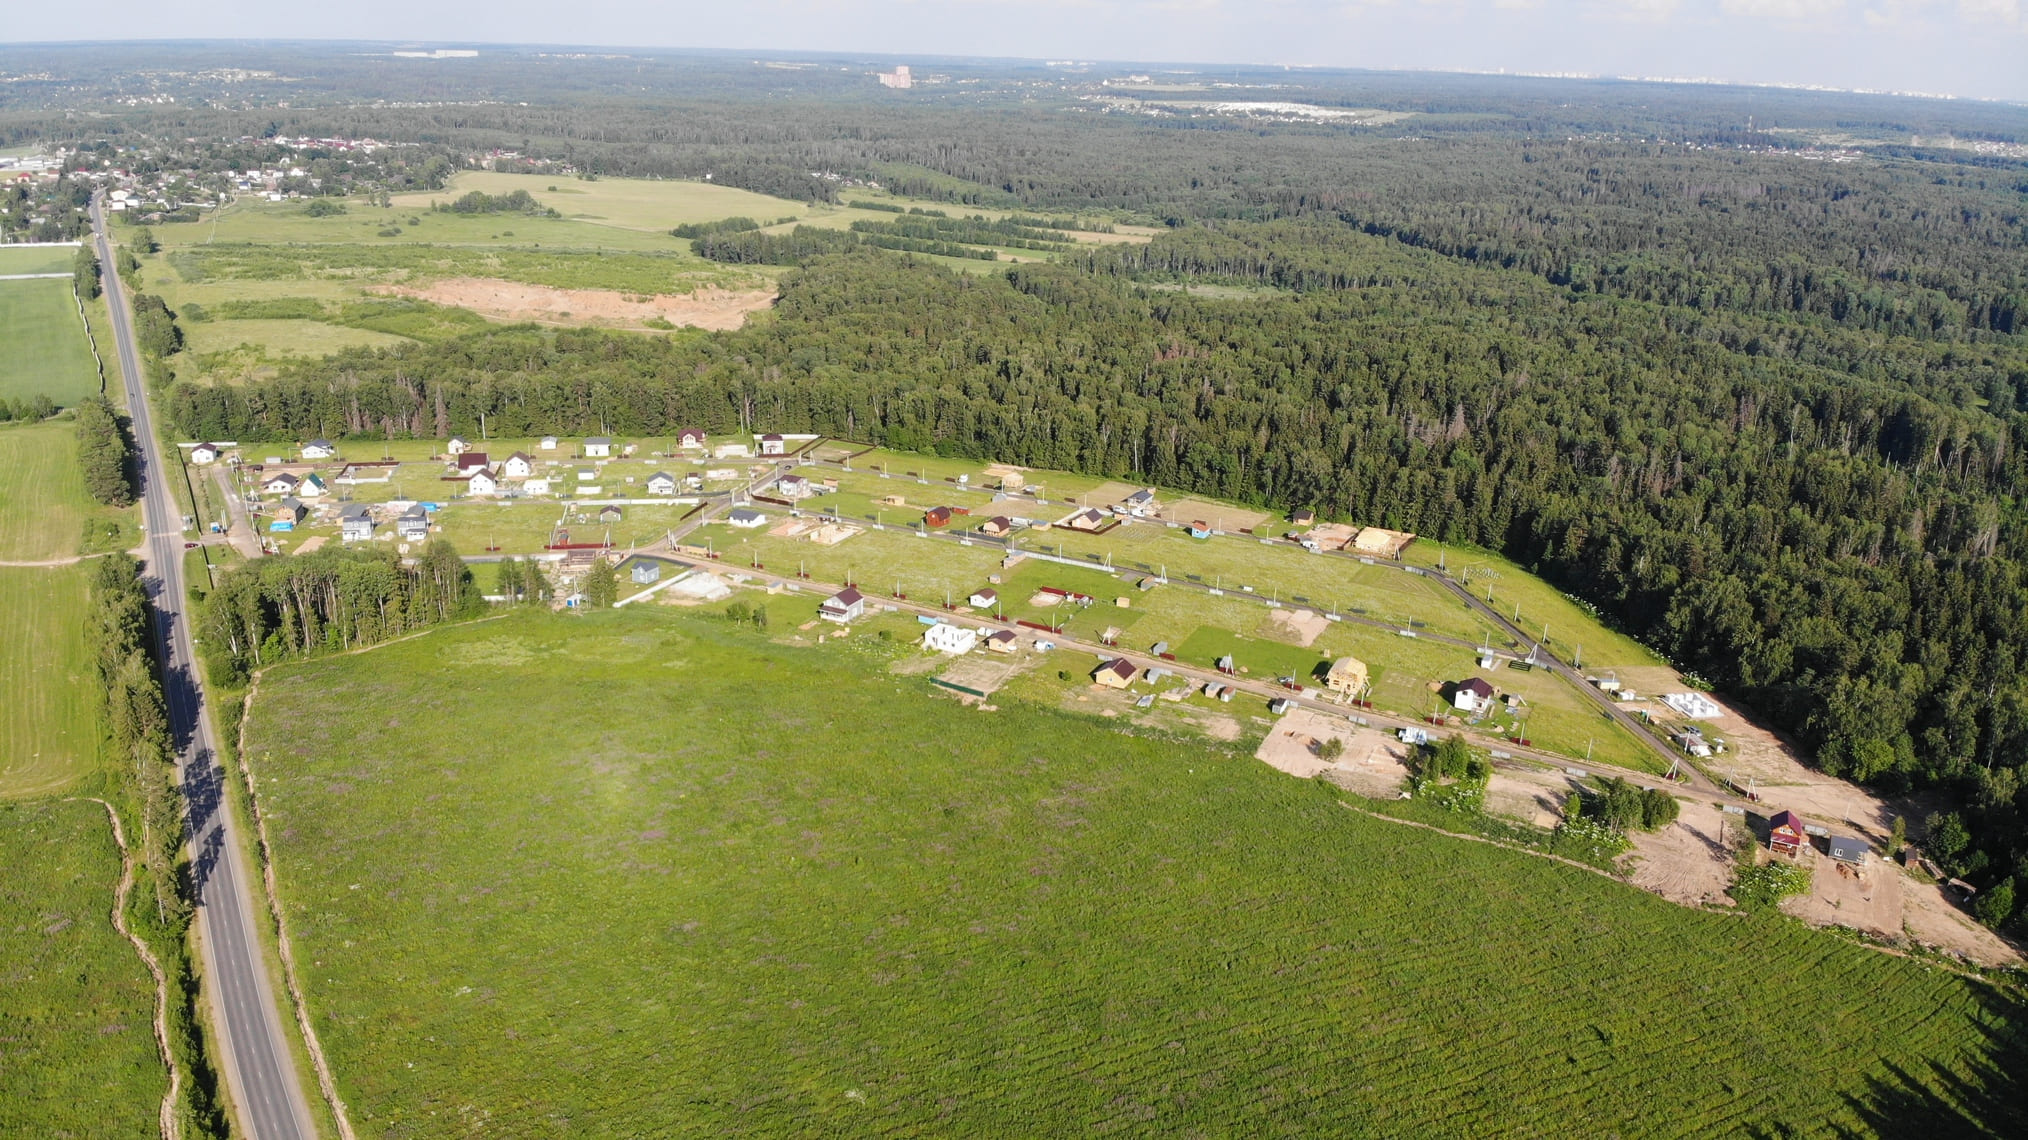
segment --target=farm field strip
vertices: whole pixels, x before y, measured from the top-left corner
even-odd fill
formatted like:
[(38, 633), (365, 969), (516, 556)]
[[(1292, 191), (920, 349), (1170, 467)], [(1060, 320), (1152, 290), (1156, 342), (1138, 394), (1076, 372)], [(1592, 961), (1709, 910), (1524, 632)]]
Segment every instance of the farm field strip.
[(79, 466), (75, 428), (66, 418), (31, 424), (0, 424), (0, 561), (36, 561), (66, 557), (78, 553), (87, 525), (103, 523), (109, 529), (131, 522), (133, 512), (101, 507), (88, 497)]
[[(1581, 1109), (1595, 1127), (1632, 1136), (1704, 1136), (1746, 1119), (1781, 1119), (1798, 1136), (1868, 1129), (1960, 1081), (1993, 1081), (1983, 1027), (2020, 1017), (2018, 1006), (1974, 983), (1781, 922), (1687, 911), (1618, 884), (1476, 843), (1410, 838), (1238, 753), (1094, 730), (1089, 720), (1016, 705), (971, 713), (882, 667), (914, 652), (861, 634), (818, 650), (653, 607), (598, 614), (531, 613), (269, 673), (249, 727), (250, 755), (269, 793), (284, 906), (301, 954), (319, 961), (309, 999), (351, 1105), (390, 1136), (421, 1135), (429, 1108), (468, 1104), (508, 1131), (563, 1115), (641, 1132), (830, 1131), (1058, 1134), (1109, 1125), (1158, 1130), (1418, 1133), (1432, 1117), (1476, 1135), (1545, 1134)], [(749, 694), (793, 684), (812, 698), (778, 704), (756, 725)], [(1469, 994), (1495, 977), (1502, 989), (1497, 1032)], [(472, 748), (513, 722), (544, 726), (507, 748)]]
[(78, 247), (40, 247), (9, 245), (0, 245), (0, 277), (27, 274), (70, 273), (74, 266)]
[(84, 640), (89, 591), (86, 566), (48, 568), (0, 568), (0, 691), (8, 695), (7, 715), (0, 717), (0, 799), (54, 795), (73, 785), (99, 761), (100, 737), (95, 679), (89, 649)]

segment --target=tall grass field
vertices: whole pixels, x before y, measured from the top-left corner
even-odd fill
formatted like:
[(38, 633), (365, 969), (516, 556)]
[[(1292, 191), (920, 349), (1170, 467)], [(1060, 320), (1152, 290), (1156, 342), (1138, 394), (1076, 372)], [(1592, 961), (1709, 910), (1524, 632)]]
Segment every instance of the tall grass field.
[(69, 406), (83, 397), (100, 393), (99, 377), (76, 306), (71, 282), (66, 279), (0, 281), (0, 356), (0, 397), (20, 401), (44, 394), (59, 405)]
[(0, 801), (0, 859), (8, 870), (0, 878), (0, 1137), (145, 1139), (159, 1136), (157, 1112), (167, 1081), (152, 1038), (153, 985), (132, 947), (112, 927), (109, 912), (122, 867), (104, 808), (90, 801), (72, 800), (25, 804)]
[(4, 713), (0, 713), (0, 800), (64, 793), (99, 762), (101, 735), (94, 668), (84, 632), (89, 596), (87, 567), (75, 565), (55, 568), (0, 567), (0, 692), (7, 694)]
[(523, 613), (267, 674), (247, 734), (308, 1002), (361, 1136), (640, 1136), (1565, 1136), (2021, 1134), (2020, 1006), (2013, 994), (1783, 921), (1690, 911), (1585, 871), (1374, 819), (1236, 752), (1142, 738), (1008, 699), (995, 711), (970, 710), (886, 666), (906, 650), (862, 632), (820, 647), (794, 647), (698, 613), (648, 606), (590, 614)]

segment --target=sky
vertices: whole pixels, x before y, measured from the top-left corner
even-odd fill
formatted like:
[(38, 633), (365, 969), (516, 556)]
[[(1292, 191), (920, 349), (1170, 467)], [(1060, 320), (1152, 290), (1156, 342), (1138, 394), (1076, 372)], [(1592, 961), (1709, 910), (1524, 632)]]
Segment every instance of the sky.
[(355, 0), (333, 5), (276, 4), (271, 0), (213, 0), (203, 5), (166, 5), (153, 0), (98, 0), (86, 25), (64, 5), (19, 5), (0, 29), (0, 41), (23, 42), (102, 38), (334, 38), (456, 43), (560, 43), (639, 47), (991, 56), (1049, 59), (1257, 63), (1706, 79), (2028, 100), (2028, 0), (735, 0), (482, 0)]

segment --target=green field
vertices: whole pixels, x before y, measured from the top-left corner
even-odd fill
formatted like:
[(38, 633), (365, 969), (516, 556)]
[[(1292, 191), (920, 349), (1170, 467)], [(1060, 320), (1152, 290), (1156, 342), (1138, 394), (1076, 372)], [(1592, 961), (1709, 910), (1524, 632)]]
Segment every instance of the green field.
[[(788, 216), (806, 216), (813, 210), (808, 204), (699, 181), (620, 179), (581, 180), (552, 176), (470, 171), (455, 175), (444, 190), (397, 195), (394, 200), (396, 211), (427, 209), (432, 202), (446, 203), (474, 190), (498, 196), (523, 189), (570, 220), (600, 223), (605, 226), (663, 233), (680, 224), (712, 221), (742, 215), (764, 223)], [(495, 227), (516, 225), (520, 219), (494, 214), (490, 223)]]
[(65, 557), (79, 552), (129, 548), (138, 542), (133, 511), (107, 508), (94, 503), (86, 493), (77, 459), (75, 427), (65, 418), (37, 423), (0, 425), (0, 561), (32, 561)]
[(250, 726), (287, 911), (319, 1030), (362, 1133), (403, 1138), (479, 1128), (502, 1134), (1240, 1135), (1557, 1135), (1581, 1117), (1590, 1133), (1649, 1137), (1748, 1133), (1766, 1124), (1798, 1137), (1951, 1128), (1928, 1100), (1975, 1104), (1996, 1134), (2021, 1127), (2017, 1058), (1986, 1052), (2022, 1011), (1979, 985), (1788, 923), (1690, 911), (1581, 871), (1373, 820), (1240, 754), (1101, 731), (1088, 719), (1020, 705), (972, 712), (881, 666), (910, 651), (862, 632), (822, 648), (798, 648), (662, 606), (586, 615), (530, 613), (269, 673)]
[(0, 880), (0, 1135), (12, 1137), (158, 1138), (157, 1109), (167, 1085), (152, 1034), (153, 984), (137, 953), (112, 927), (109, 914), (122, 865), (104, 809), (98, 803), (79, 800), (28, 804), (0, 803), (0, 859), (9, 870)]
[(0, 718), (0, 799), (47, 795), (65, 790), (98, 761), (100, 738), (93, 666), (83, 635), (89, 591), (85, 566), (54, 568), (0, 568), (0, 692), (7, 694), (7, 714)]
[(77, 252), (76, 247), (29, 247), (0, 245), (0, 276), (24, 274), (70, 273), (74, 265)]
[(44, 394), (61, 406), (100, 392), (99, 376), (77, 310), (69, 280), (0, 281), (0, 346), (0, 398), (23, 400)]

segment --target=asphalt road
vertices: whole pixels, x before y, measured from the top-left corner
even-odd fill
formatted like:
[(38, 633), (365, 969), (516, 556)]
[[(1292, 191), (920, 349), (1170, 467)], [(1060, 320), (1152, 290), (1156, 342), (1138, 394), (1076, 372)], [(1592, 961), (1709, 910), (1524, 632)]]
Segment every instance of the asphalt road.
[(178, 747), (196, 886), (203, 988), (223, 1034), (216, 1053), (243, 1131), (256, 1140), (311, 1140), (316, 1134), (282, 1029), (278, 1008), (261, 958), (254, 925), (256, 905), (239, 836), (222, 803), (223, 776), (204, 711), (202, 679), (196, 667), (186, 608), (180, 511), (167, 482), (173, 469), (164, 464), (153, 432), (123, 284), (114, 272), (102, 202), (94, 199), (91, 212), (116, 344), (139, 453), (137, 459), (147, 536), (144, 580), (158, 613), (156, 634), (171, 725)]

